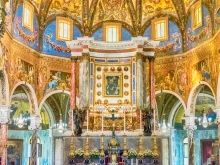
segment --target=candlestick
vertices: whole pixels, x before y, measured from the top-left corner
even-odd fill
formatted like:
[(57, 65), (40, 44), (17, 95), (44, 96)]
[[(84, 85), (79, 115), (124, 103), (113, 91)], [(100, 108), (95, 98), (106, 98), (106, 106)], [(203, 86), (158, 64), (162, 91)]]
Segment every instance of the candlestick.
[(102, 112), (102, 131), (103, 133), (104, 121), (103, 118), (104, 120), (103, 115), (103, 109)]
[(87, 134), (88, 132), (88, 128), (89, 118), (88, 114), (89, 116), (88, 111), (90, 110), (87, 110)]
[(142, 129), (142, 111), (140, 109), (140, 132)]
[(124, 133), (126, 130), (126, 119), (125, 112), (125, 108), (123, 108), (124, 110)]
[(73, 109), (72, 111), (72, 132), (74, 132), (74, 128), (73, 115)]

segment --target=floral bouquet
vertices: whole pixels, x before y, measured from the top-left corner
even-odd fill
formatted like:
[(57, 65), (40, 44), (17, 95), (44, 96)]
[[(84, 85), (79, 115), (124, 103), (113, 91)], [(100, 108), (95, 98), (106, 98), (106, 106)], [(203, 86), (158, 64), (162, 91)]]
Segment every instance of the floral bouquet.
[(84, 150), (82, 148), (78, 148), (80, 149), (75, 150), (75, 157), (83, 157), (84, 155)]
[(93, 158), (99, 158), (100, 154), (99, 150), (96, 148), (92, 150), (91, 149), (90, 156)]
[(153, 155), (151, 150), (150, 149), (146, 149), (143, 153), (143, 156), (146, 157), (152, 157)]
[(128, 158), (136, 158), (137, 156), (137, 151), (132, 148), (128, 151)]

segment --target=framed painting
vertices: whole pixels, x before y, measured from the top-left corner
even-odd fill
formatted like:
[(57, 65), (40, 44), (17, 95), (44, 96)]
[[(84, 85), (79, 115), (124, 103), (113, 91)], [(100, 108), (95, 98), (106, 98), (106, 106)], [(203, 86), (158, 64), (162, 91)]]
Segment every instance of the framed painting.
[(7, 155), (7, 165), (22, 165), (22, 154), (23, 140), (14, 139), (10, 139), (8, 140)]
[[(211, 158), (213, 154), (215, 156), (215, 160), (216, 162), (214, 163), (218, 164), (217, 156), (218, 154), (218, 146), (219, 145), (215, 145), (217, 141), (217, 144), (218, 144), (218, 140), (216, 139), (206, 139), (208, 140), (204, 139), (206, 140), (201, 140), (201, 162), (202, 160), (201, 164), (204, 165), (208, 165), (212, 163), (212, 162)], [(214, 146), (217, 146), (217, 150), (215, 149), (216, 147)]]
[(104, 93), (103, 96), (106, 97), (122, 97), (123, 90), (122, 81), (122, 73), (104, 73), (104, 77), (103, 82), (104, 80), (103, 85), (104, 83), (103, 88)]

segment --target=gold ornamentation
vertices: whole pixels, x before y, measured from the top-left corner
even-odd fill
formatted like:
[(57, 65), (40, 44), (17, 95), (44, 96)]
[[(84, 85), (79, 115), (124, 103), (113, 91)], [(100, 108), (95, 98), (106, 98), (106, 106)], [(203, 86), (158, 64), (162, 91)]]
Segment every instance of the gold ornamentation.
[(108, 105), (108, 100), (104, 100), (104, 104), (107, 105)]
[(139, 146), (138, 157), (143, 157), (143, 152), (142, 139), (142, 133), (138, 136), (140, 137), (139, 140)]
[(124, 136), (123, 148), (123, 152), (122, 156), (127, 157), (128, 155), (126, 141), (126, 136), (128, 135), (124, 134), (123, 136)]
[(99, 96), (101, 96), (101, 91), (98, 91), (97, 94)]
[(111, 67), (111, 71), (115, 71), (115, 67)]
[(105, 136), (102, 132), (101, 139), (101, 149), (100, 156), (103, 157), (105, 156), (104, 149), (104, 136)]
[(125, 91), (124, 94), (126, 96), (128, 96), (129, 92), (127, 91)]
[(153, 157), (159, 157), (159, 153), (156, 139), (156, 134), (154, 134), (153, 137), (153, 149), (152, 153)]
[(97, 67), (97, 71), (101, 71), (101, 67)]
[(124, 101), (125, 104), (128, 104), (129, 102), (128, 98), (127, 100), (126, 98)]
[(89, 134), (87, 133), (86, 137), (86, 141), (85, 148), (84, 157), (89, 157), (90, 156), (89, 149)]
[(101, 79), (101, 75), (97, 75), (97, 79)]
[(117, 71), (121, 71), (123, 69), (119, 66), (117, 69)]
[(128, 75), (124, 75), (124, 79), (128, 79)]
[(125, 83), (124, 86), (125, 87), (127, 88), (129, 85), (128, 83)]
[(128, 67), (124, 67), (124, 71), (128, 71)]
[(119, 105), (120, 104), (122, 103), (122, 100), (119, 100), (117, 101)]
[(108, 71), (108, 67), (106, 67), (108, 66), (104, 67), (104, 71), (107, 72)]
[(100, 88), (101, 87), (101, 83), (97, 83), (97, 87)]
[(70, 151), (69, 155), (70, 157), (74, 157), (75, 156), (74, 145), (74, 134), (72, 134), (72, 136), (70, 146)]

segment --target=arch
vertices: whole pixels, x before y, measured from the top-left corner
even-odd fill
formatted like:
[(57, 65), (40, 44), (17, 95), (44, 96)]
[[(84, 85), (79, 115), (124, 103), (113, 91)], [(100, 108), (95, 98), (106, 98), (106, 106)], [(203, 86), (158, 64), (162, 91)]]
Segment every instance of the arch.
[(30, 111), (32, 115), (37, 114), (35, 115), (40, 115), (40, 110), (39, 112), (37, 98), (35, 92), (35, 91), (32, 86), (28, 83), (24, 81), (21, 81), (17, 83), (14, 87), (11, 92), (10, 98), (10, 102), (11, 101), (13, 94), (18, 86), (21, 86), (25, 91), (28, 96), (31, 107), (31, 111)]
[(10, 105), (9, 89), (9, 85), (8, 78), (7, 74), (5, 70), (1, 70), (0, 73), (0, 83), (2, 84), (0, 84), (2, 88), (2, 95), (4, 100), (2, 101), (4, 102), (0, 102), (0, 106), (2, 104), (8, 106)]
[[(70, 92), (65, 90), (56, 90), (54, 91), (53, 91), (45, 95), (41, 101), (39, 105), (39, 111), (40, 111), (43, 105), (46, 100), (46, 99), (55, 94), (57, 94), (61, 93), (62, 95), (62, 93), (66, 94), (70, 96)], [(48, 109), (47, 108), (45, 109), (49, 116), (50, 120), (51, 124), (50, 122), (51, 125), (55, 124), (55, 118), (53, 112), (48, 111)], [(45, 106), (47, 107), (49, 106)]]
[(186, 116), (193, 115), (195, 115), (195, 106), (197, 97), (201, 89), (202, 89), (204, 85), (208, 86), (212, 92), (215, 102), (216, 105), (216, 100), (215, 93), (211, 86), (206, 82), (205, 81), (201, 81), (195, 85), (191, 90), (188, 98), (186, 113), (185, 112)]
[(181, 103), (185, 111), (186, 111), (187, 108), (185, 103), (182, 97), (176, 93), (172, 91), (168, 90), (161, 90), (163, 91), (159, 90), (161, 91), (156, 91), (155, 94), (156, 97), (157, 95), (161, 94), (161, 92), (173, 95), (180, 101), (176, 103), (175, 102), (174, 109), (173, 107), (168, 118), (168, 123), (171, 125), (173, 125), (173, 119), (175, 115), (177, 110), (178, 110), (178, 105), (179, 107)]

